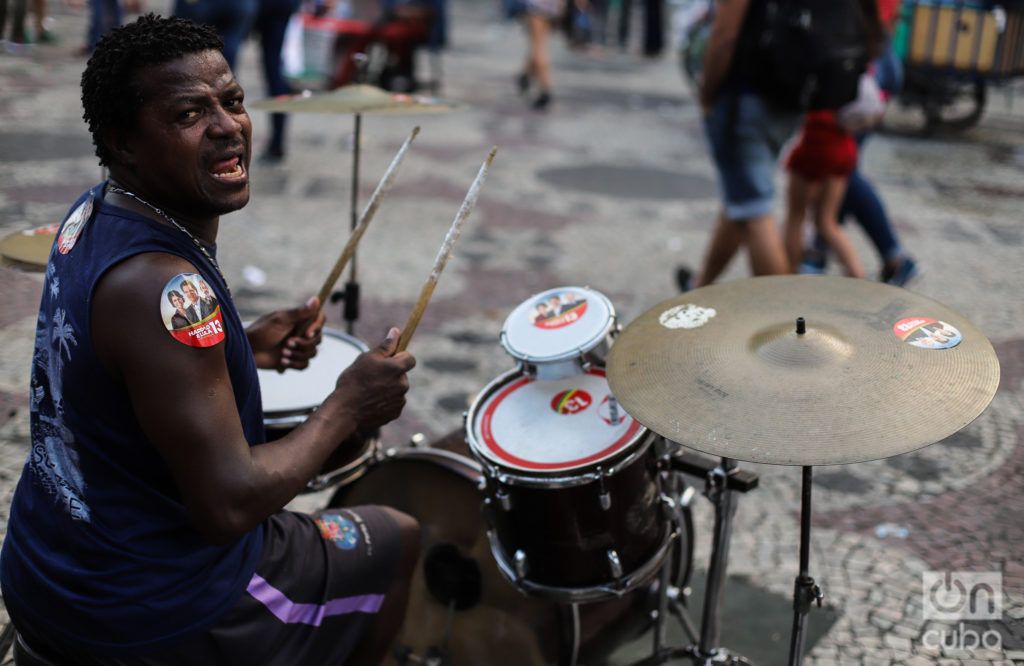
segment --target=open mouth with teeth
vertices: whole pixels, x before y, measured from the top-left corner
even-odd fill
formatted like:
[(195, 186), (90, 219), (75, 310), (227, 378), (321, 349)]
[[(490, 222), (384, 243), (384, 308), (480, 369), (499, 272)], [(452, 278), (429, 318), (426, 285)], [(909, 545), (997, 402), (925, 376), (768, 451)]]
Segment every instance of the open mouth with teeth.
[(222, 182), (229, 183), (236, 183), (243, 182), (246, 177), (246, 171), (242, 161), (241, 156), (236, 156), (229, 159), (222, 160), (215, 163), (210, 167), (209, 172), (214, 178)]

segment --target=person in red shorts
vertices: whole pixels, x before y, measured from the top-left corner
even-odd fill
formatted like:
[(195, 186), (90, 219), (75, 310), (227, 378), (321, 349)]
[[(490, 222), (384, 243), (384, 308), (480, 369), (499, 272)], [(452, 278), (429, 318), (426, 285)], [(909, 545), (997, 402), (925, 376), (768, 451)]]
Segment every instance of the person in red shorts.
[(847, 275), (854, 277), (864, 277), (864, 269), (850, 240), (838, 223), (838, 214), (846, 189), (848, 179), (856, 164), (857, 148), (853, 136), (839, 125), (835, 112), (822, 110), (806, 113), (802, 131), (785, 164), (789, 173), (788, 206), (785, 228), (785, 244), (791, 272), (798, 272), (804, 245), (804, 221), (809, 212), (817, 231), (840, 261)]

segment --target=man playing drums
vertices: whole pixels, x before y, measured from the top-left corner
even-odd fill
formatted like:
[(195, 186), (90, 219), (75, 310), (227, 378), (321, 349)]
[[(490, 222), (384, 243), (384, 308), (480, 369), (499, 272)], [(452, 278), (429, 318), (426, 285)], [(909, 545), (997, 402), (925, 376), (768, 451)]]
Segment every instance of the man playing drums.
[[(265, 444), (256, 368), (304, 368), (319, 344), (323, 315), (297, 334), (294, 330), (319, 310), (315, 298), (303, 307), (272, 313), (244, 329), (214, 256), (219, 217), (248, 203), (251, 127), (240, 88), (221, 54), (217, 34), (190, 22), (149, 16), (110, 33), (98, 44), (82, 78), (83, 104), (97, 152), (112, 178), (81, 197), (64, 223), (50, 257), (39, 315), (31, 387), (31, 451), (13, 499), (0, 565), (4, 602), (25, 643), (59, 663), (114, 664), (378, 664), (401, 623), (419, 544), (418, 525), (406, 515), (381, 507), (349, 507), (311, 516), (283, 510), (341, 442), (357, 431), (378, 427), (400, 415), (414, 358), (395, 351), (399, 329), (344, 370), (334, 391), (303, 425), (279, 440)], [(196, 321), (174, 327), (175, 307), (167, 297), (183, 282), (212, 288), (210, 305)]]

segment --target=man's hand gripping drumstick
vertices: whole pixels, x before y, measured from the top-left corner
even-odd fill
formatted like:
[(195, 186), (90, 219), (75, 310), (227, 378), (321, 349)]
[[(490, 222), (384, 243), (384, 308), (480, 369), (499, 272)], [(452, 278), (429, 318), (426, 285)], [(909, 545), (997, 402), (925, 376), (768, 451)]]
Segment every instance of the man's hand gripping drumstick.
[(460, 235), (464, 224), (475, 206), (481, 188), (497, 151), (497, 147), (493, 147), (474, 180), (444, 240), (436, 258), (434, 266), (421, 290), (419, 298), (402, 331), (397, 346), (397, 351), (402, 352), (407, 348), (433, 293), (440, 276), (453, 252), (454, 246)]

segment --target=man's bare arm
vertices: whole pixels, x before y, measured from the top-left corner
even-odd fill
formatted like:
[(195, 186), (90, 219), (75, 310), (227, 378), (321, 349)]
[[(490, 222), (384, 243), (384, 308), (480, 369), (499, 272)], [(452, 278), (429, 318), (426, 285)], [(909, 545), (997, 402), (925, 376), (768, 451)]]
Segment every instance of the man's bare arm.
[(716, 0), (715, 15), (704, 56), (702, 85), (700, 92), (700, 103), (703, 111), (708, 112), (714, 103), (731, 66), (744, 19), (749, 5), (749, 0)]
[(158, 306), (166, 283), (177, 274), (197, 272), (187, 261), (171, 255), (153, 253), (135, 256), (110, 270), (96, 287), (92, 308), (92, 330), (97, 353), (110, 372), (127, 386), (140, 425), (169, 466), (195, 527), (212, 543), (229, 543), (249, 531), (293, 498), (317, 472), (335, 447), (358, 429), (380, 425), (400, 414), (409, 382), (404, 374), (416, 363), (407, 353), (391, 356), (394, 344), (364, 354), (344, 373), (338, 387), (307, 422), (282, 439), (250, 448), (243, 432), (227, 368), (223, 343), (207, 348), (192, 348), (173, 339), (162, 323)]

